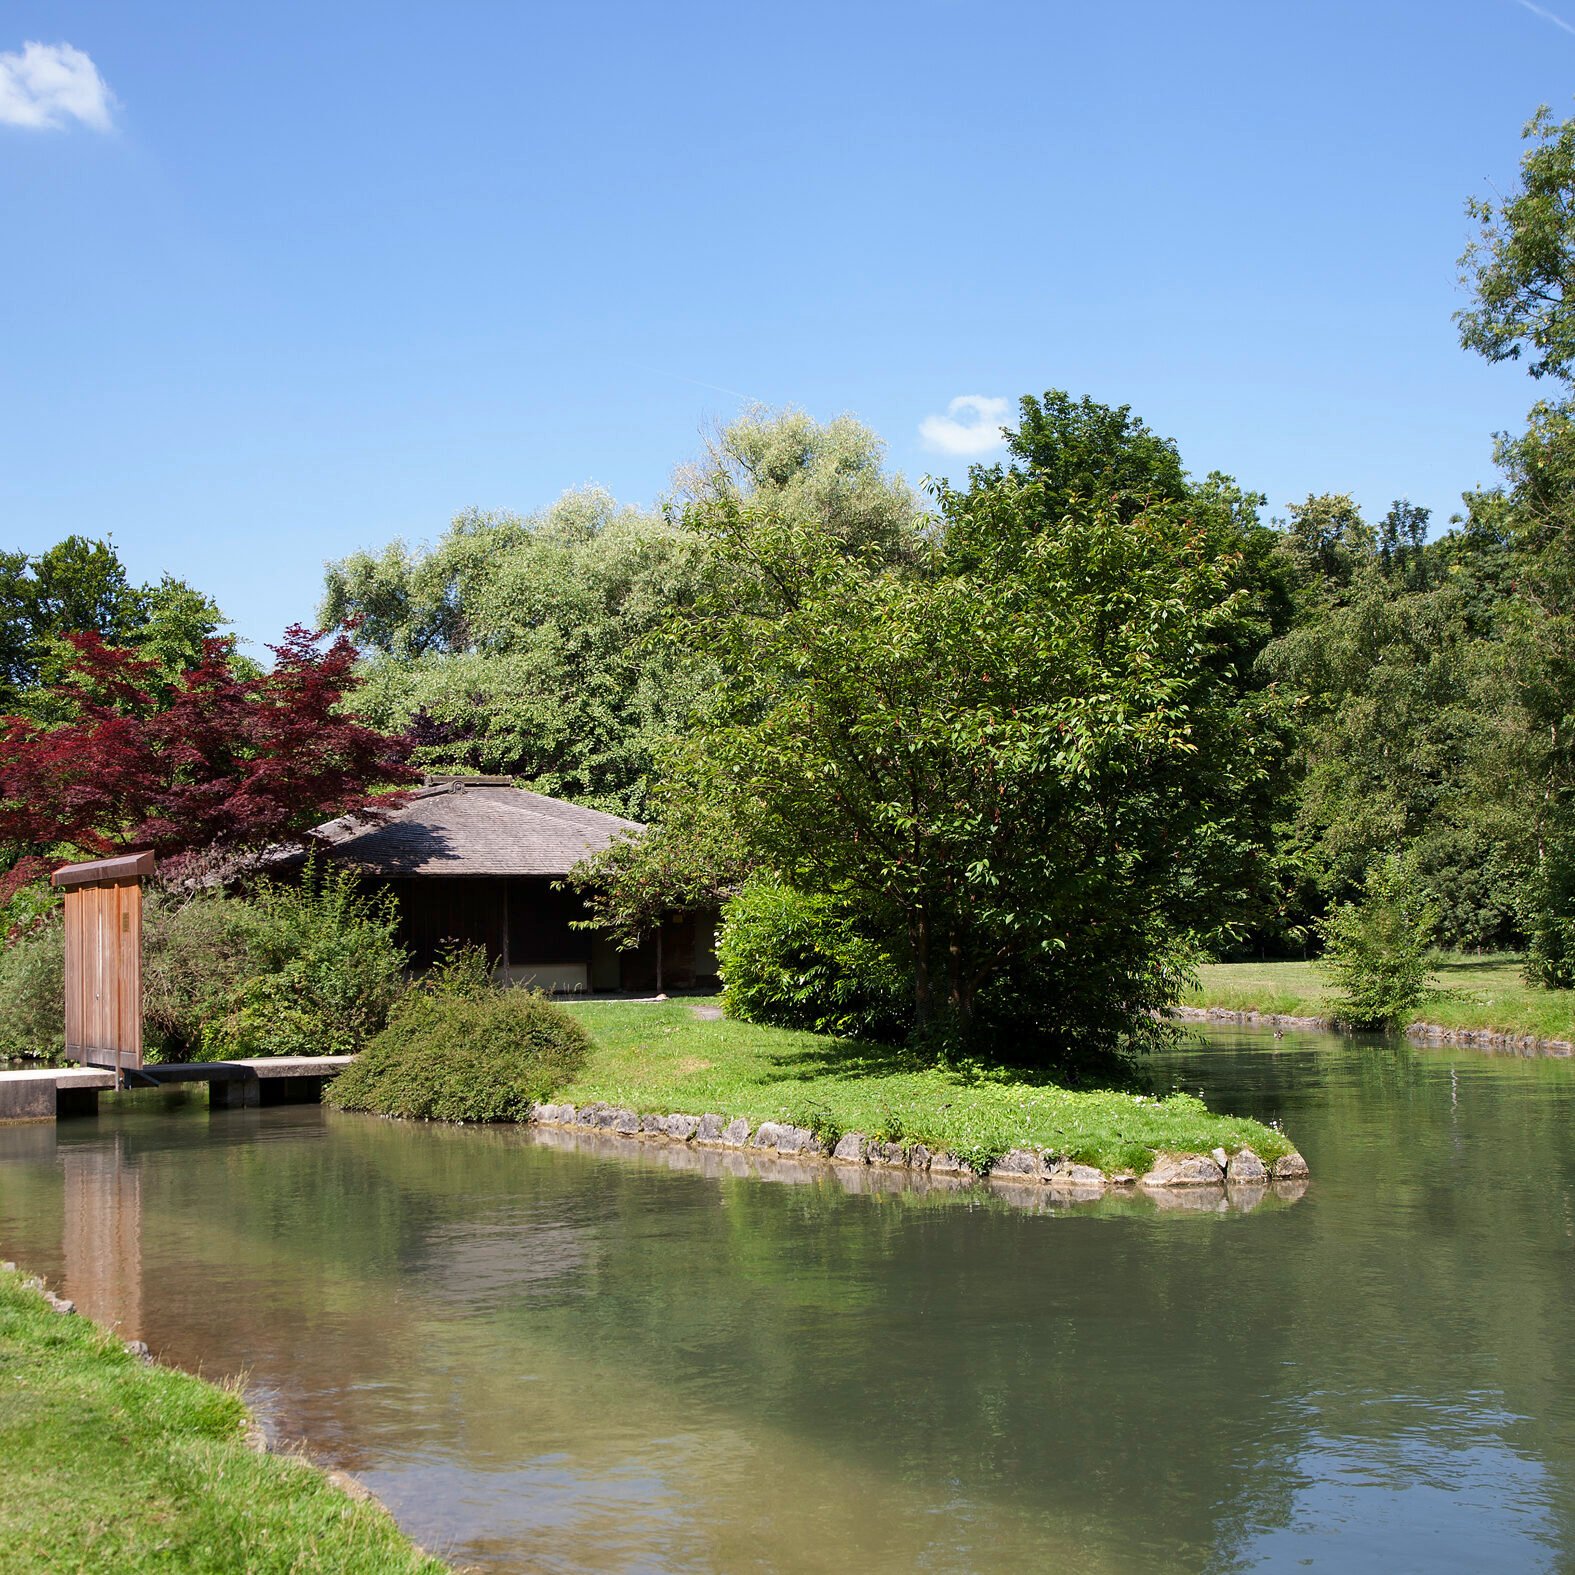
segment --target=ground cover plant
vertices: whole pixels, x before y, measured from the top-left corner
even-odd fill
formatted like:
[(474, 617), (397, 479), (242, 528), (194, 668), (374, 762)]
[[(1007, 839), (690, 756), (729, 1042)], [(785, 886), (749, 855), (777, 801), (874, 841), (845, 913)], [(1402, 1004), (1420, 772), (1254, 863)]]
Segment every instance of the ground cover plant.
[(116, 1338), (81, 1317), (57, 1315), (14, 1271), (0, 1271), (0, 1456), (6, 1463), (0, 1494), (0, 1570), (22, 1572), (48, 1569), (123, 1574), (150, 1570), (284, 1572), (327, 1569), (352, 1575), (435, 1574), (447, 1567), (415, 1550), (380, 1505), (353, 1500), (300, 1459), (258, 1453), (245, 1442), (247, 1415), (239, 1393), (134, 1358)]
[(1001, 1068), (928, 1065), (898, 1049), (748, 1023), (697, 1019), (686, 1002), (667, 1003), (580, 1002), (566, 1007), (593, 1037), (582, 1071), (559, 1089), (556, 1097), (579, 1104), (603, 1101), (645, 1113), (719, 1114), (804, 1125), (829, 1142), (847, 1131), (954, 1152), (982, 1170), (1013, 1147), (1045, 1148), (1106, 1170), (1147, 1170), (1158, 1151), (1199, 1152), (1248, 1146), (1269, 1161), (1294, 1147), (1283, 1133), (1250, 1120), (1214, 1114), (1186, 1092), (1157, 1096), (1116, 1090), (1072, 1091), (1037, 1076)]

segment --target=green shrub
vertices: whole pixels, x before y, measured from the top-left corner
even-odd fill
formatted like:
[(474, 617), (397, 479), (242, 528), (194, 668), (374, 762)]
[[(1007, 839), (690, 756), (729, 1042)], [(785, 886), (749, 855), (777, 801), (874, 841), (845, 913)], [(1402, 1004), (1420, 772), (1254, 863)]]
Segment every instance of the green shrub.
[(169, 893), (150, 890), (144, 905), (143, 981), (145, 1047), (149, 1059), (171, 1061), (186, 1059), (201, 1047), (205, 1025), (224, 1016), (238, 993), (259, 968), (257, 948), (264, 917), (257, 905), (243, 898), (207, 893), (182, 900)]
[(571, 1015), (534, 991), (492, 988), (484, 993), (414, 988), (397, 1004), (387, 1026), (325, 1092), (326, 1101), (340, 1109), (365, 1110), (387, 1115), (465, 1122), (523, 1121), (533, 1106), (575, 1076), (591, 1043), (584, 1029)]
[(726, 906), (717, 947), (727, 1013), (742, 1020), (845, 1037), (891, 1042), (903, 1040), (912, 1023), (907, 976), (886, 949), (863, 933), (833, 898), (806, 895), (772, 881), (754, 880)]
[(385, 1025), (391, 1008), (405, 990), (406, 955), (396, 942), (397, 905), (391, 893), (364, 894), (351, 871), (324, 871), (309, 862), (299, 885), (263, 885), (253, 899), (258, 919), (250, 940), (253, 972), (231, 990), (222, 1012), (206, 1021), (199, 1037), (205, 1058), (353, 1054)]
[(58, 908), (0, 952), (0, 1058), (30, 1057), (58, 1063), (64, 1058), (64, 925)]
[(1335, 1003), (1336, 1019), (1354, 1028), (1382, 1028), (1401, 1024), (1428, 995), (1429, 954), (1438, 911), (1416, 884), (1414, 868), (1400, 857), (1392, 854), (1368, 870), (1361, 902), (1340, 904), (1318, 926), (1326, 949), (1317, 966), (1332, 977), (1340, 991)]
[[(17, 888), (6, 901), (0, 903), (0, 944), (11, 942), (29, 933), (62, 907), (62, 894), (53, 888), (47, 877), (29, 881)], [(11, 873), (17, 875), (20, 865)]]
[(1525, 968), (1527, 981), (1551, 989), (1565, 990), (1575, 987), (1575, 849), (1567, 835), (1549, 835), (1544, 856), (1526, 885), (1523, 901), (1525, 922), (1529, 940)]

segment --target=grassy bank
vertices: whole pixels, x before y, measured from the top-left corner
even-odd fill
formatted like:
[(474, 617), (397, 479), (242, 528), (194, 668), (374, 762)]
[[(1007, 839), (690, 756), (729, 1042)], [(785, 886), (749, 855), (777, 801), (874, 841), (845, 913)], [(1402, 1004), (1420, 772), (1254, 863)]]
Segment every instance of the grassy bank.
[(82, 1317), (56, 1314), (16, 1273), (0, 1270), (0, 1571), (249, 1571), (419, 1572), (436, 1575), (447, 1567), (417, 1552), (376, 1503), (356, 1502), (299, 1459), (261, 1454), (245, 1443), (246, 1411), (237, 1393), (129, 1356), (118, 1340)]
[[(1575, 992), (1550, 991), (1527, 983), (1521, 975), (1522, 959), (1514, 954), (1483, 956), (1444, 954), (1435, 963), (1432, 979), (1435, 991), (1413, 1014), (1413, 1021), (1451, 1028), (1529, 1034), (1548, 1039), (1575, 1039)], [(1200, 987), (1185, 998), (1184, 1004), (1240, 1011), (1327, 1018), (1334, 1012), (1334, 987), (1310, 962), (1288, 961), (1205, 965), (1200, 971)]]
[(1162, 1100), (1116, 1092), (1073, 1092), (1044, 1081), (916, 1067), (895, 1050), (736, 1022), (698, 1020), (688, 1002), (661, 1003), (585, 1002), (571, 1008), (595, 1040), (582, 1072), (554, 1097), (578, 1104), (601, 1101), (647, 1113), (717, 1114), (810, 1127), (828, 1140), (846, 1131), (952, 1151), (981, 1168), (1012, 1148), (1046, 1148), (1109, 1171), (1148, 1168), (1156, 1151), (1203, 1152), (1249, 1146), (1269, 1161), (1293, 1148), (1283, 1134), (1255, 1122), (1211, 1114), (1199, 1100), (1178, 1093)]

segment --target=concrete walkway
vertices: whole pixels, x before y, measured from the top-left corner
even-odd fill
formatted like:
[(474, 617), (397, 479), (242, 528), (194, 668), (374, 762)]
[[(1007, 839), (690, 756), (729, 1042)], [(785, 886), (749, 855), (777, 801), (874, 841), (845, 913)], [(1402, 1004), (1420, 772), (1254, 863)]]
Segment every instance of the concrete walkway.
[[(353, 1060), (351, 1056), (253, 1058), (204, 1063), (150, 1064), (127, 1075), (128, 1089), (206, 1081), (212, 1108), (231, 1108), (280, 1103), (312, 1102), (320, 1098), (322, 1084), (340, 1073)], [(115, 1072), (97, 1067), (30, 1069), (0, 1072), (0, 1122), (54, 1120), (61, 1116), (97, 1113), (99, 1092), (116, 1090)]]

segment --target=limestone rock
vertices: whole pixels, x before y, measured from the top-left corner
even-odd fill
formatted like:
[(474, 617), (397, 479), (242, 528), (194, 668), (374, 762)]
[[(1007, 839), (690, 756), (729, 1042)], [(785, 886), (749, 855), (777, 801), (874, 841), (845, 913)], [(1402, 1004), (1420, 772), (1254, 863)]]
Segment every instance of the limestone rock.
[(1216, 1147), (1211, 1152), (1211, 1156), (1222, 1171), (1226, 1170), (1228, 1165), (1228, 1155), (1223, 1147)]
[(700, 1118), (695, 1135), (696, 1141), (703, 1143), (717, 1143), (721, 1141), (726, 1119), (714, 1113), (707, 1113)]
[(700, 1119), (690, 1115), (672, 1114), (666, 1118), (666, 1129), (669, 1136), (677, 1140), (686, 1142), (695, 1136), (700, 1125)]
[(1095, 1167), (1061, 1158), (1049, 1164), (1045, 1178), (1053, 1185), (1082, 1190), (1103, 1189), (1105, 1184), (1104, 1173)]
[(593, 1103), (579, 1109), (576, 1118), (576, 1124), (594, 1127), (598, 1124), (598, 1117), (606, 1107), (598, 1103)]
[(815, 1153), (820, 1147), (813, 1133), (805, 1128), (789, 1125), (780, 1127), (776, 1146), (779, 1154)]
[(752, 1140), (753, 1146), (771, 1149), (776, 1149), (780, 1138), (786, 1129), (777, 1123), (764, 1122), (756, 1131)]
[(751, 1129), (748, 1122), (743, 1118), (736, 1118), (721, 1130), (720, 1141), (726, 1146), (741, 1147), (748, 1143)]
[(1154, 1166), (1142, 1179), (1142, 1185), (1155, 1188), (1218, 1185), (1223, 1181), (1223, 1170), (1210, 1155), (1182, 1155), (1160, 1154), (1156, 1159)]
[(992, 1167), (992, 1174), (1017, 1179), (1039, 1179), (1042, 1173), (1042, 1163), (1039, 1155), (1025, 1149), (1013, 1149), (1001, 1156)]
[(642, 1134), (651, 1134), (666, 1135), (668, 1130), (668, 1120), (667, 1116), (647, 1114), (640, 1118), (640, 1130)]
[(1309, 1175), (1309, 1170), (1304, 1158), (1295, 1151), (1276, 1160), (1273, 1169), (1274, 1180), (1284, 1180), (1288, 1181), (1303, 1180)]
[(906, 1153), (900, 1143), (878, 1141), (869, 1143), (867, 1150), (867, 1160), (872, 1165), (895, 1167), (906, 1166)]
[(832, 1158), (838, 1162), (863, 1165), (866, 1158), (867, 1139), (859, 1132), (847, 1132), (840, 1137), (832, 1152)]
[(640, 1131), (640, 1118), (634, 1111), (616, 1107), (608, 1110), (605, 1125), (612, 1130), (623, 1135), (633, 1135)]
[(940, 1151), (930, 1157), (929, 1170), (932, 1175), (951, 1176), (970, 1176), (973, 1168), (958, 1156), (948, 1151)]
[(1226, 1167), (1226, 1180), (1232, 1184), (1263, 1185), (1268, 1181), (1268, 1171), (1257, 1155), (1249, 1148), (1243, 1148), (1230, 1158)]
[(933, 1157), (930, 1150), (922, 1144), (914, 1144), (908, 1151), (907, 1161), (909, 1168), (918, 1171), (928, 1171), (931, 1166)]

